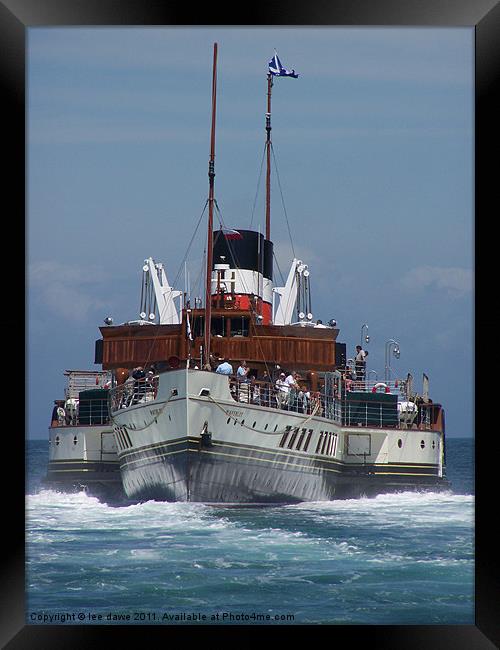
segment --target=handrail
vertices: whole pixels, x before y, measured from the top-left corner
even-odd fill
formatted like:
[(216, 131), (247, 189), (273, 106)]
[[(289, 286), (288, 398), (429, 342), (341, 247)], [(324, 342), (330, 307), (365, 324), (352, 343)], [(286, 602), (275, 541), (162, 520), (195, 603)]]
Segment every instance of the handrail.
[(155, 375), (150, 378), (134, 379), (128, 380), (124, 383), (109, 390), (108, 400), (111, 413), (121, 409), (129, 407), (133, 405), (152, 401), (155, 399), (158, 391), (159, 379), (159, 375)]
[(64, 427), (73, 426), (92, 426), (110, 424), (110, 418), (107, 399), (91, 399), (82, 401), (74, 400), (70, 403), (66, 402), (66, 407), (63, 414), (58, 418), (58, 424), (52, 426)]
[[(323, 392), (299, 391), (277, 386), (272, 383), (259, 380), (241, 381), (231, 375), (228, 379), (232, 397), (237, 402), (279, 409), (304, 414), (310, 414), (314, 411), (315, 415), (329, 419), (343, 426), (382, 428), (407, 428), (432, 429), (430, 404), (422, 404), (409, 406), (407, 402), (395, 401), (388, 403), (380, 393), (381, 400), (369, 401), (362, 397), (368, 393), (373, 394), (373, 388), (378, 382), (353, 382), (353, 390), (349, 391), (349, 400), (344, 392), (342, 397), (327, 395)], [(393, 395), (402, 385), (396, 380), (387, 384)], [(383, 395), (387, 394), (383, 388)]]
[[(305, 415), (310, 415), (326, 418), (342, 426), (405, 429), (410, 427), (427, 430), (433, 429), (431, 414), (432, 404), (422, 404), (411, 406), (399, 399), (402, 395), (402, 385), (399, 381), (386, 382), (374, 392), (381, 390), (380, 399), (363, 397), (369, 393), (373, 395), (373, 390), (379, 382), (352, 382), (350, 391), (343, 391), (341, 395), (328, 395), (324, 392), (294, 389), (287, 386), (278, 386), (274, 383), (255, 379), (240, 379), (232, 374), (227, 377), (230, 392), (233, 400), (239, 403), (283, 410)], [(130, 380), (121, 385), (109, 390), (109, 409), (112, 414), (124, 409), (155, 400), (158, 392), (159, 375), (149, 378)], [(398, 394), (398, 401), (394, 400), (388, 402), (384, 397), (386, 384), (392, 395)]]

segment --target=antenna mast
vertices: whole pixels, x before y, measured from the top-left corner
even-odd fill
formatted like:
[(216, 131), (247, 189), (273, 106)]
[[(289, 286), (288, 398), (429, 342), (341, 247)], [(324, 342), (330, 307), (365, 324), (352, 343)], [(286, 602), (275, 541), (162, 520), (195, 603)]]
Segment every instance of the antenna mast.
[(214, 43), (213, 66), (212, 95), (212, 111), (211, 140), (209, 166), (208, 177), (209, 175), (209, 197), (207, 253), (206, 286), (205, 313), (204, 344), (204, 350), (205, 364), (209, 363), (210, 355), (211, 323), (211, 283), (213, 256), (213, 219), (214, 197), (214, 182), (215, 172), (214, 168), (215, 156), (215, 131), (216, 109), (216, 88), (217, 78), (216, 74), (217, 58), (217, 43)]

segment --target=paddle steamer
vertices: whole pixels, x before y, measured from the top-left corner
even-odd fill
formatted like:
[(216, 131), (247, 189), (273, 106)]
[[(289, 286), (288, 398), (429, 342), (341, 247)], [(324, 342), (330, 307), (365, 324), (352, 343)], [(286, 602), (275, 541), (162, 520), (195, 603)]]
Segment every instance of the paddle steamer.
[[(211, 146), (209, 168), (206, 279), (204, 304), (169, 286), (163, 266), (150, 258), (145, 261), (143, 273), (155, 295), (157, 315), (142, 311), (140, 321), (100, 327), (102, 337), (96, 343), (96, 362), (112, 374), (109, 408), (124, 491), (129, 498), (218, 503), (279, 503), (361, 497), (391, 491), (442, 489), (448, 486), (445, 474), (445, 435), (444, 408), (430, 399), (425, 381), (420, 395), (415, 392), (411, 374), (401, 380), (371, 381), (359, 370), (355, 377), (335, 323), (315, 323), (311, 314), (309, 268), (302, 260), (293, 259), (284, 287), (273, 286), (273, 246), (270, 234), (271, 93), (274, 78), (282, 69), (277, 58), (267, 77), (266, 149), (267, 153), (266, 200), (266, 233), (214, 226), (214, 183), (217, 47), (215, 43), (213, 61)], [(224, 360), (233, 367), (230, 376), (215, 371)], [(280, 376), (296, 371), (295, 383), (284, 386)], [(234, 374), (243, 359), (250, 371), (245, 377)]]

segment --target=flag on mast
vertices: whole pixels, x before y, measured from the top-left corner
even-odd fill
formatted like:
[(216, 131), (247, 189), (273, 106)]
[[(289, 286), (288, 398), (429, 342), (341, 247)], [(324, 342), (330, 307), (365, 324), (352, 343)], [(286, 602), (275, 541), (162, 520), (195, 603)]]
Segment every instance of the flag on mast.
[(273, 58), (269, 62), (269, 71), (272, 75), (279, 76), (288, 76), (294, 78), (298, 78), (298, 73), (296, 73), (294, 69), (290, 70), (285, 69), (282, 65), (279, 59), (276, 50)]

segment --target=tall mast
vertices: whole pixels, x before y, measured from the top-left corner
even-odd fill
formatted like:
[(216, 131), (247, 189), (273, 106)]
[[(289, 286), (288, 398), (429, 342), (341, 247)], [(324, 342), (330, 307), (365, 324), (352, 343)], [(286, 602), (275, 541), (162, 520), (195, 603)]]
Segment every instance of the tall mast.
[(209, 175), (209, 200), (207, 254), (206, 285), (205, 312), (204, 352), (205, 364), (209, 363), (210, 355), (211, 319), (211, 283), (213, 256), (213, 219), (214, 197), (214, 181), (215, 173), (214, 169), (215, 153), (215, 131), (216, 109), (216, 84), (217, 78), (216, 74), (217, 58), (217, 43), (214, 43), (213, 66), (212, 95), (212, 114), (211, 137), (210, 155), (208, 177)]
[(272, 74), (269, 72), (267, 76), (268, 82), (267, 102), (266, 125), (267, 138), (266, 141), (267, 166), (266, 175), (266, 239), (270, 241), (270, 182), (271, 164), (270, 159), (271, 137), (271, 91), (273, 83), (272, 78)]

